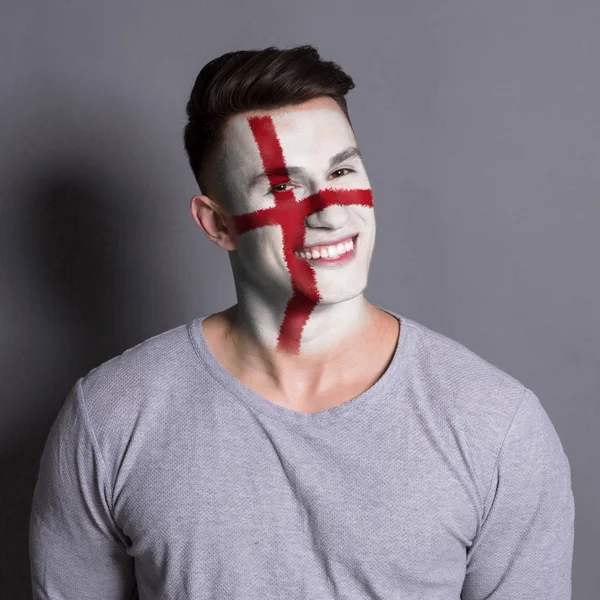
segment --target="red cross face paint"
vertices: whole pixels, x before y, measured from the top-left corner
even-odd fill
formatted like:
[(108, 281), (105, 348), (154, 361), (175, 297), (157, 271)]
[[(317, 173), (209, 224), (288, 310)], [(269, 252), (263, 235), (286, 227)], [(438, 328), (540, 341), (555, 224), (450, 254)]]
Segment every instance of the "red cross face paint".
[(361, 299), (366, 286), (375, 237), (375, 223), (371, 188), (350, 123), (333, 99), (325, 98), (286, 108), (238, 115), (230, 120), (227, 127), (221, 173), (235, 230), (237, 250), (230, 255), (239, 294), (253, 304), (254, 320), (278, 324), (276, 349), (294, 354), (300, 351), (303, 337), (317, 306), (329, 305), (335, 318), (337, 334), (343, 335), (344, 307), (352, 299)]

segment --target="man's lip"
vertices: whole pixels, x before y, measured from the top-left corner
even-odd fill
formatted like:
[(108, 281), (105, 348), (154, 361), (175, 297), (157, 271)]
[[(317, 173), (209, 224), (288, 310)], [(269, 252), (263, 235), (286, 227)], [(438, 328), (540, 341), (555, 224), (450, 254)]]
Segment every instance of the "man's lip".
[(343, 238), (341, 238), (336, 241), (324, 242), (320, 243), (308, 244), (301, 247), (295, 251), (300, 251), (306, 248), (311, 248), (321, 246), (332, 246), (351, 239), (355, 243), (358, 233), (351, 236), (347, 236)]

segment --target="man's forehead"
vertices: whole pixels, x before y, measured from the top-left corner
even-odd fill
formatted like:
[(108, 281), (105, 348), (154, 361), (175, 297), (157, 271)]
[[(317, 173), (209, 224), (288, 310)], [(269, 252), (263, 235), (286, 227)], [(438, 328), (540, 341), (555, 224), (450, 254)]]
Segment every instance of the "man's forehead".
[(345, 115), (334, 100), (328, 99), (334, 104), (316, 103), (307, 102), (301, 105), (280, 108), (269, 111), (253, 111), (236, 115), (230, 119), (225, 138), (225, 148), (231, 150), (239, 150), (245, 154), (257, 145), (250, 125), (250, 119), (257, 117), (268, 117), (272, 120), (275, 132), (285, 153), (289, 154), (293, 152), (313, 152), (319, 149), (326, 151), (339, 145), (347, 145), (355, 142), (352, 129)]

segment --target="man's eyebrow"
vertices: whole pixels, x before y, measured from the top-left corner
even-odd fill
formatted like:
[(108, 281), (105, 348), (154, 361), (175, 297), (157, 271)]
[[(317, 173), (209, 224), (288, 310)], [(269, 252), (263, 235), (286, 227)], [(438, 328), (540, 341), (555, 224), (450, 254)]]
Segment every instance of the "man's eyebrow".
[(350, 158), (357, 157), (361, 157), (360, 152), (357, 147), (350, 147), (335, 155), (330, 159), (329, 168), (332, 168), (338, 164)]
[[(258, 182), (264, 179), (268, 179), (273, 176), (282, 176), (280, 177), (300, 175), (305, 172), (305, 169), (301, 167), (290, 166), (288, 167), (282, 166), (268, 169), (263, 172), (258, 173), (251, 177), (248, 183), (248, 191), (258, 184)], [(362, 157), (357, 147), (350, 147), (332, 156), (329, 162), (329, 167), (330, 169), (346, 160), (355, 157)]]

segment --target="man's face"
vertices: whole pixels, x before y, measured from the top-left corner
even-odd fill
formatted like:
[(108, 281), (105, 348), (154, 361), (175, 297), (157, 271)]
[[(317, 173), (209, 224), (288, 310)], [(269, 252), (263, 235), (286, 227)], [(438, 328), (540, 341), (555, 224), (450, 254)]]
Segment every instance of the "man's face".
[[(323, 97), (300, 104), (267, 111), (255, 111), (237, 115), (229, 120), (226, 127), (219, 177), (227, 209), (234, 223), (236, 250), (229, 256), (239, 281), (252, 286), (261, 296), (279, 301), (292, 295), (305, 297), (315, 304), (331, 304), (348, 300), (362, 293), (366, 285), (375, 237), (375, 221), (369, 179), (359, 154), (352, 129), (342, 110), (332, 98)], [(306, 257), (307, 248), (328, 245), (327, 257), (316, 259)], [(353, 240), (353, 249), (341, 256), (339, 242)], [(331, 246), (336, 245), (338, 259)]]

